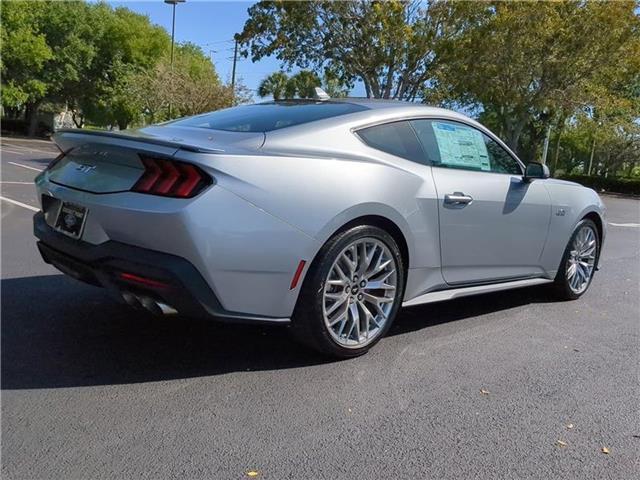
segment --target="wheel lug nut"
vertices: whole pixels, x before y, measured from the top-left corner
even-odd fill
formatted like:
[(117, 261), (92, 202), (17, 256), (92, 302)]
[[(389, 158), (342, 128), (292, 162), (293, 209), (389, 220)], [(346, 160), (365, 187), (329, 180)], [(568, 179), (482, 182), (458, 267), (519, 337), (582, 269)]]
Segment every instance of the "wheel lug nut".
[(366, 285), (366, 281), (363, 280), (360, 284), (360, 287), (364, 288)]
[(359, 301), (362, 301), (363, 299), (363, 295), (361, 294), (359, 294), (357, 298), (358, 298)]

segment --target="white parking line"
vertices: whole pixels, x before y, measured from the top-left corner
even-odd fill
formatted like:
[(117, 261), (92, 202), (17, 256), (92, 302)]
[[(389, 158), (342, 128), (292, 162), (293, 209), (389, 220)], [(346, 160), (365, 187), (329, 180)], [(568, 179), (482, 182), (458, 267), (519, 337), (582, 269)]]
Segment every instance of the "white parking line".
[(6, 201), (7, 202), (24, 208), (33, 211), (38, 212), (39, 208), (34, 207), (18, 201), (14, 200), (1, 196), (0, 195), (0, 200)]
[(7, 163), (24, 168), (40, 172), (43, 170), (41, 169), (40, 169), (25, 165), (14, 162), (7, 162)]
[(26, 155), (27, 153), (20, 151), (15, 151), (3, 146), (1, 150), (4, 154), (5, 152), (9, 153), (22, 156), (22, 155)]
[(29, 185), (34, 185), (34, 182), (29, 182), (11, 181), (0, 181), (0, 184), (10, 184)]
[(627, 227), (638, 228), (640, 227), (640, 223), (617, 223), (609, 222), (609, 225), (619, 227)]
[(48, 150), (50, 151), (26, 146), (17, 144), (5, 143), (7, 144), (2, 144), (2, 148), (6, 148), (8, 147), (13, 149), (17, 149), (25, 153), (37, 152), (39, 153), (50, 154), (54, 154), (57, 152)]

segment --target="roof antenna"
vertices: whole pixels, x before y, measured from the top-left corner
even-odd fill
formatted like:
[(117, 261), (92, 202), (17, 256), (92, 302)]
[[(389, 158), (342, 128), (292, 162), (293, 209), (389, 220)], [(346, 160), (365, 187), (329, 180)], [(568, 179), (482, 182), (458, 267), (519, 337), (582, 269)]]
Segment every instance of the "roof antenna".
[(316, 100), (325, 101), (330, 99), (331, 98), (323, 89), (319, 87), (315, 87), (314, 90), (314, 97)]

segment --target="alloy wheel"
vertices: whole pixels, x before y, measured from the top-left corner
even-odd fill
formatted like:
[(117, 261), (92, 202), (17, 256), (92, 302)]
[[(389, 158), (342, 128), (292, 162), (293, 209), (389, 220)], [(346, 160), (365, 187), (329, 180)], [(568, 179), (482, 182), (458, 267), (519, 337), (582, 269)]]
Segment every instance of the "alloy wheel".
[(580, 294), (584, 292), (588, 286), (594, 270), (597, 252), (597, 237), (592, 227), (588, 225), (583, 225), (575, 236), (567, 261), (567, 279), (569, 287), (574, 294)]
[(398, 284), (398, 273), (395, 259), (390, 250), (382, 241), (369, 237), (358, 239), (347, 246), (337, 257), (328, 273), (325, 283), (322, 302), (325, 325), (332, 338), (340, 345), (349, 348), (358, 348), (368, 344), (380, 335), (394, 306)]

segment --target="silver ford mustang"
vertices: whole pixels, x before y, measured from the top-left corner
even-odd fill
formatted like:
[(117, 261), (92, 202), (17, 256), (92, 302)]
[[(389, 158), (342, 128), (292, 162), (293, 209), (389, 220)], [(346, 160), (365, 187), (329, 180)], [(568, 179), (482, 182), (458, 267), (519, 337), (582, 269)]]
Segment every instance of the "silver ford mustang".
[(280, 101), (241, 106), (131, 131), (116, 132), (62, 131), (54, 137), (62, 153), (36, 180), (42, 211), (34, 216), (34, 230), (43, 259), (74, 278), (105, 287), (129, 305), (159, 314), (289, 324), (297, 339), (326, 354), (346, 358), (365, 353), (390, 329), (399, 308), (475, 294), (548, 283), (565, 299), (576, 299), (589, 289), (605, 236), (605, 206), (594, 191), (573, 183), (549, 178), (547, 166), (534, 163), (524, 166), (502, 141), (479, 123), (452, 111), (399, 102), (345, 99)]

